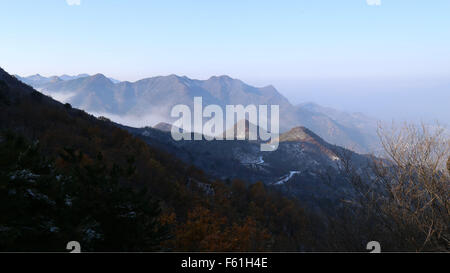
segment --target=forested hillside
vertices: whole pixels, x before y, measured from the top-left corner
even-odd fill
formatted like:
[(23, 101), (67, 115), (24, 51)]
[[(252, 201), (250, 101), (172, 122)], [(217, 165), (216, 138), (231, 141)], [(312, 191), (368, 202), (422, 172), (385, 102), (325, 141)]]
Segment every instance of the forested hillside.
[[(0, 69), (0, 251), (65, 251), (68, 241), (80, 241), (83, 251), (366, 251), (366, 243), (375, 240), (381, 243), (383, 251), (450, 251), (449, 218), (450, 174), (445, 167), (450, 154), (450, 143), (446, 132), (408, 127), (397, 132), (386, 132), (381, 139), (387, 153), (387, 159), (372, 158), (366, 174), (344, 149), (336, 149), (323, 143), (304, 128), (297, 128), (284, 136), (288, 149), (293, 141), (310, 141), (333, 161), (335, 155), (341, 162), (338, 169), (322, 182), (344, 189), (345, 196), (329, 206), (333, 212), (325, 215), (310, 211), (301, 194), (294, 199), (261, 182), (251, 183), (238, 179), (214, 180), (197, 168), (168, 154), (172, 149), (163, 149), (164, 142), (145, 142), (104, 118), (97, 118), (67, 104), (62, 104), (36, 91)], [(333, 182), (335, 176), (351, 187), (348, 191)], [(318, 189), (311, 177), (311, 187), (302, 189), (306, 195)]]
[(3, 232), (0, 242), (0, 251), (64, 251), (67, 241), (79, 241), (85, 251), (207, 250), (215, 251), (286, 250), (312, 249), (318, 247), (312, 235), (312, 219), (296, 201), (288, 199), (273, 191), (268, 191), (262, 183), (251, 185), (239, 180), (227, 182), (211, 181), (200, 171), (145, 143), (107, 121), (98, 119), (68, 105), (61, 104), (23, 84), (2, 70), (0, 74), (0, 157), (0, 190), (1, 200), (0, 227)]

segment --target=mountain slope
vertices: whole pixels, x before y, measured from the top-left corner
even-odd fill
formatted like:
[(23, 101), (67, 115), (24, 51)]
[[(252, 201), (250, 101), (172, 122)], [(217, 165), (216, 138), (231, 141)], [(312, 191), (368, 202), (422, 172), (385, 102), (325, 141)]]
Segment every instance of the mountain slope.
[[(0, 194), (1, 198), (0, 215), (0, 251), (63, 251), (68, 239), (78, 241), (90, 251), (148, 251), (156, 249), (171, 251), (256, 251), (314, 249), (305, 235), (316, 229), (308, 224), (307, 215), (297, 201), (284, 197), (261, 184), (247, 185), (241, 180), (236, 180), (229, 184), (211, 180), (200, 170), (175, 158), (162, 150), (168, 145), (161, 143), (145, 143), (104, 118), (97, 118), (82, 111), (60, 103), (24, 84), (0, 69)], [(170, 239), (156, 238), (154, 233), (148, 231), (148, 223), (156, 222), (168, 229)], [(150, 200), (141, 197), (149, 195), (159, 205), (148, 207)], [(14, 145), (10, 145), (12, 133), (18, 135)], [(38, 155), (33, 147), (39, 144), (42, 148)], [(147, 127), (154, 133), (167, 134)], [(219, 242), (213, 234), (221, 234)], [(287, 215), (280, 215), (278, 211), (285, 211)], [(260, 210), (254, 211), (253, 206), (258, 206)], [(152, 242), (161, 242), (157, 247)], [(283, 232), (287, 228), (293, 232)]]
[[(375, 119), (367, 116), (361, 113), (349, 113), (328, 107), (324, 107), (314, 103), (305, 103), (296, 106), (298, 111), (305, 110), (315, 113), (326, 115), (330, 119), (341, 126), (345, 127), (347, 132), (351, 135), (346, 138), (354, 139), (353, 143), (347, 143), (346, 147), (359, 151), (364, 151), (363, 147), (370, 152), (378, 149), (379, 138), (376, 134), (379, 122)], [(355, 145), (356, 143), (360, 147), (353, 147), (350, 145)]]
[(341, 177), (339, 166), (341, 162), (340, 155), (351, 156), (357, 167), (362, 168), (368, 165), (368, 157), (362, 156), (340, 147), (329, 144), (305, 127), (297, 127), (283, 134), (279, 138), (280, 143), (278, 149), (272, 152), (260, 152), (260, 143), (251, 141), (174, 141), (171, 137), (165, 126), (159, 126), (162, 130), (151, 128), (135, 128), (123, 126), (126, 130), (142, 139), (150, 145), (157, 145), (184, 161), (194, 165), (215, 178), (225, 180), (232, 180), (238, 178), (244, 179), (252, 183), (261, 181), (268, 186), (280, 190), (305, 202), (309, 208), (321, 213), (333, 211), (333, 206), (338, 206), (342, 198), (347, 197), (352, 188)]

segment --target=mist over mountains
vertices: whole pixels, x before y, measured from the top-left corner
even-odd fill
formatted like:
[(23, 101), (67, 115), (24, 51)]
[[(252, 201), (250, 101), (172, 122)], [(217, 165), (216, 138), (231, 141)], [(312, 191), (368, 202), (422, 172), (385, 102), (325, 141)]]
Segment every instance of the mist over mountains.
[(430, 76), (422, 75), (415, 77), (394, 76), (386, 77), (375, 75), (371, 77), (329, 78), (324, 79), (318, 78), (304, 78), (292, 80), (282, 80), (273, 82), (294, 104), (309, 101), (318, 102), (322, 105), (326, 105), (336, 109), (344, 109), (350, 112), (362, 112), (368, 115), (387, 121), (395, 120), (397, 122), (403, 121), (421, 123), (419, 122), (434, 123), (438, 121), (443, 125), (450, 125), (450, 109), (447, 104), (450, 99), (450, 80), (448, 76)]
[(257, 87), (251, 86), (238, 79), (234, 79), (228, 76), (213, 76), (206, 80), (191, 79), (185, 76), (170, 75), (147, 78), (134, 82), (118, 82), (101, 74), (91, 75), (81, 74), (77, 76), (64, 76), (47, 78), (37, 75), (24, 78), (17, 76), (17, 78), (44, 93), (58, 100), (69, 103), (75, 107), (80, 108), (93, 114), (105, 116), (121, 124), (138, 127), (150, 126), (160, 122), (173, 122), (169, 114), (174, 105), (183, 104), (193, 108), (193, 98), (199, 96), (203, 97), (203, 105), (214, 104), (224, 107), (228, 105), (279, 105), (280, 113), (280, 131), (285, 132), (296, 126), (305, 126), (323, 138), (330, 143), (346, 147), (359, 152), (365, 153), (373, 151), (377, 146), (377, 140), (376, 131), (377, 121), (362, 114), (352, 114), (325, 107), (312, 103), (293, 105), (273, 86)]

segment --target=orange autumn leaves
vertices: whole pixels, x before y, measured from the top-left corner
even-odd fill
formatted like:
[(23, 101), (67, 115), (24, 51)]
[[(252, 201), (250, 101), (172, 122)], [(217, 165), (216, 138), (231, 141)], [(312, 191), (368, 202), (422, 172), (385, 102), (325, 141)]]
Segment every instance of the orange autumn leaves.
[(249, 217), (241, 223), (234, 223), (229, 226), (227, 218), (202, 207), (198, 207), (188, 213), (187, 222), (177, 225), (175, 233), (175, 240), (166, 243), (172, 246), (174, 250), (191, 251), (195, 250), (200, 251), (263, 251), (270, 242), (271, 237), (265, 228), (259, 229), (255, 220)]

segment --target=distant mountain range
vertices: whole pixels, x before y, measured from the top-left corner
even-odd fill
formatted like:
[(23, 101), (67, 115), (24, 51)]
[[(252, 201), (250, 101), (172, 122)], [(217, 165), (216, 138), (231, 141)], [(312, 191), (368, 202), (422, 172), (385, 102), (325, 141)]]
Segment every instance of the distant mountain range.
[(283, 133), (294, 127), (303, 126), (308, 128), (330, 143), (346, 147), (358, 152), (365, 153), (376, 150), (378, 141), (376, 134), (377, 121), (360, 113), (352, 114), (325, 107), (312, 103), (293, 105), (272, 86), (258, 88), (227, 76), (214, 76), (206, 80), (197, 80), (175, 75), (152, 77), (133, 82), (118, 82), (101, 74), (91, 75), (81, 74), (77, 76), (44, 77), (37, 75), (24, 78), (16, 76), (20, 80), (32, 86), (45, 94), (94, 114), (109, 117), (115, 121), (115, 117), (120, 117), (120, 123), (133, 126), (148, 126), (161, 122), (174, 122), (170, 117), (170, 111), (174, 105), (183, 104), (193, 107), (193, 97), (199, 96), (203, 97), (203, 105), (216, 104), (220, 106), (241, 104), (245, 106), (250, 104), (261, 105), (280, 105), (280, 129)]
[[(82, 78), (90, 77), (90, 75), (89, 74), (85, 74), (73, 75), (74, 76), (63, 74), (65, 75), (58, 76), (54, 76), (46, 77), (39, 74), (35, 74), (35, 75), (28, 76), (26, 77), (22, 77), (18, 75), (14, 75), (16, 78), (25, 83), (34, 87), (35, 88), (45, 88), (47, 85), (59, 82), (74, 80)], [(120, 81), (112, 78), (108, 78), (114, 83), (119, 83)]]

